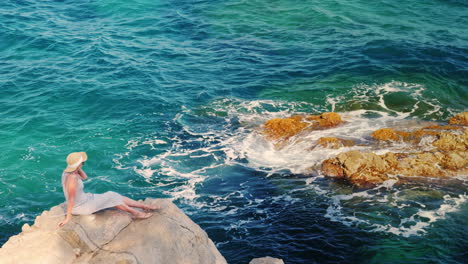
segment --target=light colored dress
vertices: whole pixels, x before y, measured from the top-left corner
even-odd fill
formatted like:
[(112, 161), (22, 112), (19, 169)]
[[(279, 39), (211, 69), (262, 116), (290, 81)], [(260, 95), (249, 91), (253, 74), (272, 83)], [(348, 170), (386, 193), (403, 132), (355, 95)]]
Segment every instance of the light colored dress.
[[(88, 215), (100, 210), (117, 206), (123, 204), (123, 197), (119, 194), (111, 191), (101, 194), (85, 193), (83, 190), (83, 183), (80, 177), (77, 177), (77, 183), (75, 197), (74, 201), (74, 205), (72, 209), (72, 214), (79, 215)], [(66, 180), (70, 173), (64, 172), (62, 175), (62, 183), (63, 191), (68, 205), (68, 195), (66, 190), (65, 185)]]

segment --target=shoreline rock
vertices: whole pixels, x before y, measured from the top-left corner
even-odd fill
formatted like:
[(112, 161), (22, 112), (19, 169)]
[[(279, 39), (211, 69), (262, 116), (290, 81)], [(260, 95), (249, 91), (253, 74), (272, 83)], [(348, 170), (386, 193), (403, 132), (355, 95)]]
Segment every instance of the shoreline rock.
[(324, 113), (319, 115), (315, 115), (303, 116), (299, 115), (286, 118), (277, 118), (269, 120), (265, 123), (263, 131), (266, 137), (271, 140), (277, 141), (286, 140), (306, 130), (319, 130), (333, 127), (337, 126), (343, 122), (340, 115), (336, 113), (332, 112)]
[(468, 156), (466, 152), (456, 152), (445, 154), (441, 152), (399, 153), (389, 152), (383, 155), (378, 155), (370, 152), (350, 151), (338, 155), (334, 158), (328, 159), (322, 162), (322, 171), (326, 176), (345, 180), (360, 187), (370, 187), (380, 184), (389, 179), (395, 179), (402, 176), (408, 177), (413, 176), (418, 176), (440, 178), (445, 178), (460, 175), (465, 175), (468, 171), (466, 167), (468, 164)]
[[(468, 175), (468, 129), (464, 127), (467, 123), (468, 111), (450, 118), (452, 126), (444, 125), (429, 126), (415, 131), (400, 131), (389, 128), (384, 128), (374, 131), (371, 135), (377, 142), (382, 141), (389, 143), (397, 141), (403, 141), (410, 144), (407, 152), (388, 152), (382, 155), (378, 155), (371, 152), (351, 151), (340, 153), (335, 157), (322, 161), (321, 170), (325, 176), (339, 179), (343, 179), (359, 187), (370, 187), (380, 184), (389, 179), (398, 179), (402, 177), (423, 176), (421, 177), (444, 178)], [(433, 148), (427, 151), (417, 151), (416, 145), (426, 136), (433, 137), (431, 144)]]
[(84, 216), (73, 216), (72, 221), (60, 229), (57, 224), (63, 219), (63, 204), (53, 207), (36, 218), (34, 225), (24, 225), (20, 234), (11, 237), (0, 249), (0, 259), (2, 263), (46, 263), (50, 264), (79, 263), (143, 263), (164, 264), (168, 263), (181, 264), (192, 263), (203, 264), (216, 263), (223, 264), (227, 263), (205, 232), (168, 199), (146, 199), (145, 203), (161, 205), (161, 209), (155, 211), (152, 217), (142, 220), (132, 220), (129, 215), (121, 211), (110, 209)]
[(449, 119), (448, 124), (453, 125), (457, 125), (468, 126), (468, 112), (463, 112), (454, 116)]
[(438, 126), (430, 126), (410, 132), (405, 131), (395, 130), (391, 128), (384, 128), (378, 129), (371, 134), (372, 138), (378, 141), (402, 141), (412, 143), (418, 143), (424, 137), (430, 136), (435, 137), (440, 137), (444, 135), (450, 135), (453, 131), (460, 130), (460, 131), (465, 129), (463, 127), (455, 126), (442, 126), (436, 125)]
[[(361, 141), (348, 140), (334, 136), (320, 137), (306, 150), (315, 151), (322, 149), (337, 149), (355, 146), (359, 149), (364, 148), (368, 151), (350, 151), (341, 153), (334, 157), (322, 161), (320, 165), (311, 165), (310, 171), (321, 171), (325, 176), (345, 180), (360, 187), (368, 187), (378, 185), (389, 179), (397, 179), (416, 176), (442, 178), (457, 176), (465, 176), (468, 172), (468, 112), (464, 112), (450, 118), (447, 124), (438, 124), (426, 122), (426, 126), (420, 126), (414, 130), (387, 128), (378, 129), (370, 134), (371, 140), (365, 138)], [(313, 132), (338, 126), (344, 122), (339, 114), (332, 112), (309, 116), (294, 116), (287, 118), (279, 118), (268, 120), (263, 127), (263, 132), (266, 138), (274, 144), (275, 149), (280, 149), (293, 142), (286, 141), (293, 136), (299, 137), (297, 142), (303, 142), (300, 138), (303, 132)], [(399, 152), (388, 152), (382, 155), (375, 154), (370, 151), (382, 148), (396, 147)]]

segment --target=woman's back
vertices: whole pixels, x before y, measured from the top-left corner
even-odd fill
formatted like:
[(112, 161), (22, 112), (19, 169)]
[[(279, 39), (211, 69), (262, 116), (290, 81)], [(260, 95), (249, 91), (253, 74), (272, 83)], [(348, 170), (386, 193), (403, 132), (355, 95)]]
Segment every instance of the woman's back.
[[(75, 206), (78, 206), (84, 203), (88, 200), (88, 196), (84, 191), (84, 186), (82, 181), (80, 177), (78, 176), (71, 176), (71, 177), (75, 177), (77, 182), (75, 192), (75, 197), (74, 202)], [(66, 199), (67, 203), (68, 203), (69, 198), (68, 197), (68, 192), (66, 186), (66, 182), (68, 178), (69, 178), (71, 174), (72, 173), (63, 172), (62, 177), (62, 184), (64, 195)]]
[(87, 175), (82, 168), (87, 158), (87, 154), (84, 152), (76, 152), (68, 154), (67, 158), (67, 166), (62, 174), (61, 180), (64, 194), (67, 203), (66, 216), (64, 220), (58, 225), (62, 226), (71, 220), (71, 214), (82, 215), (87, 215), (108, 208), (116, 208), (132, 214), (137, 218), (147, 218), (152, 216), (152, 214), (139, 211), (131, 208), (132, 207), (137, 207), (146, 210), (153, 210), (157, 208), (154, 206), (148, 206), (141, 202), (138, 202), (111, 191), (99, 194), (87, 193), (84, 192), (82, 179), (87, 179)]

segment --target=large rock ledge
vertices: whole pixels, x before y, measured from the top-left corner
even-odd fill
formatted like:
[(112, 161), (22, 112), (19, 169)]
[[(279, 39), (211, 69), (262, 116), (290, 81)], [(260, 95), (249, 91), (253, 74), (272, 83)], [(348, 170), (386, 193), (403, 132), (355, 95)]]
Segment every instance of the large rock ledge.
[(218, 263), (227, 263), (204, 231), (170, 201), (165, 199), (146, 199), (144, 203), (160, 205), (161, 209), (155, 211), (153, 216), (144, 220), (132, 220), (128, 214), (120, 211), (111, 209), (85, 216), (73, 216), (72, 221), (60, 229), (57, 224), (63, 219), (64, 205), (53, 206), (50, 211), (45, 211), (37, 217), (33, 226), (24, 225), (20, 234), (12, 237), (6, 242), (0, 250), (0, 262), (4, 264), (31, 263), (65, 264), (70, 263), (112, 263), (127, 264), (140, 263), (182, 264), (195, 263), (203, 264)]

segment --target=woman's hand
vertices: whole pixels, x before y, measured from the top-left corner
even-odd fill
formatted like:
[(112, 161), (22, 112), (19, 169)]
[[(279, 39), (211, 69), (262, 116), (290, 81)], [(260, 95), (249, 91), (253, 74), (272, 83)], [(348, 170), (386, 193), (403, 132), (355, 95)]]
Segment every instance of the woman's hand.
[(77, 170), (77, 173), (82, 180), (88, 179), (87, 178), (87, 174), (83, 171), (81, 167)]
[(65, 217), (65, 219), (59, 223), (59, 227), (62, 227), (66, 224), (71, 220), (71, 217), (67, 217), (69, 216)]

